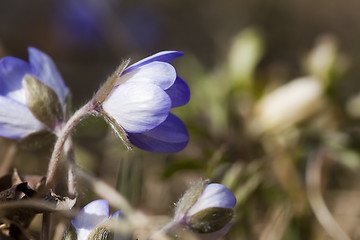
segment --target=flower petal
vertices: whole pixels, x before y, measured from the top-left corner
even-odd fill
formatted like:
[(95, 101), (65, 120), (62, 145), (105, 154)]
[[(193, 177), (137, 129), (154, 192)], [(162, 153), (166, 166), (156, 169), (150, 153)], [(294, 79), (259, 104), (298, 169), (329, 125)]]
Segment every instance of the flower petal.
[(166, 90), (166, 93), (170, 96), (172, 103), (172, 108), (182, 106), (188, 103), (190, 99), (190, 91), (189, 87), (185, 81), (179, 77), (177, 77), (174, 83), (170, 88)]
[(184, 54), (183, 52), (175, 51), (163, 51), (143, 59), (133, 64), (127, 68), (124, 72), (125, 73), (126, 73), (135, 69), (136, 68), (155, 61), (164, 62), (170, 62), (179, 57), (183, 56)]
[(120, 82), (124, 82), (128, 81), (135, 82), (145, 82), (152, 83), (158, 86), (164, 90), (168, 89), (172, 85), (174, 84), (176, 77), (176, 73), (175, 69), (172, 65), (168, 63), (155, 61), (137, 68), (132, 71), (128, 72), (124, 74), (120, 77)]
[(212, 183), (212, 184), (207, 185), (204, 189), (202, 194), (197, 201), (188, 212), (187, 216), (190, 216), (196, 213), (205, 209), (213, 207), (224, 208), (232, 208), (234, 207), (236, 203), (236, 199), (234, 195), (228, 188), (221, 184), (216, 183)]
[(168, 116), (171, 106), (171, 101), (169, 96), (159, 87), (153, 84), (148, 83), (130, 82), (126, 82), (115, 87), (103, 104), (103, 109), (115, 119), (127, 132), (138, 133), (147, 131), (154, 128), (163, 122)]
[(123, 217), (124, 217), (123, 213), (121, 211), (118, 211), (114, 212), (111, 216), (111, 218), (115, 218), (113, 219), (118, 220)]
[(6, 96), (11, 98), (21, 103), (25, 103), (25, 99), (24, 94), (22, 88), (22, 80), (26, 73), (30, 73), (31, 69), (29, 64), (22, 60), (14, 57), (8, 56), (0, 60), (0, 95)]
[(32, 68), (33, 74), (41, 81), (45, 84), (53, 89), (57, 94), (60, 100), (63, 105), (65, 104), (65, 100), (68, 90), (64, 83), (62, 78), (57, 69), (55, 64), (49, 56), (37, 49), (32, 47), (28, 47), (29, 57), (29, 61)]
[(46, 126), (36, 119), (27, 107), (27, 106), (16, 101), (10, 98), (5, 97), (0, 95), (0, 135), (4, 137), (16, 139), (20, 139), (33, 132), (40, 131), (46, 129)]
[(91, 202), (84, 207), (79, 213), (76, 218), (71, 221), (73, 226), (75, 227), (77, 234), (77, 239), (79, 240), (83, 240), (87, 239), (89, 235), (96, 226), (100, 224), (104, 221), (108, 219), (109, 215), (109, 204), (107, 200), (100, 199)]
[(161, 124), (155, 128), (149, 131), (142, 133), (128, 133), (129, 140), (132, 144), (144, 150), (154, 152), (159, 152), (166, 153), (177, 152), (185, 148), (189, 140), (189, 136), (185, 125), (179, 118), (174, 115), (170, 113), (166, 120)]

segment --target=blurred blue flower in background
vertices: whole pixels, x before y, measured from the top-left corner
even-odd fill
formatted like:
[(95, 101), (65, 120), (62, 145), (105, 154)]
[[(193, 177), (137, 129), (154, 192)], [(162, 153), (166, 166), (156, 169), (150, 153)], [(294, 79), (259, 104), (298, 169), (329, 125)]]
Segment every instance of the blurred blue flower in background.
[(88, 1), (78, 0), (80, 1), (62, 0), (64, 1), (59, 1), (54, 9), (53, 21), (54, 27), (56, 30), (56, 34), (58, 34), (61, 39), (63, 43), (67, 44), (68, 47), (79, 47), (81, 48), (94, 46), (94, 45), (102, 42), (101, 21), (103, 13), (102, 8), (97, 7), (97, 5), (92, 1)]
[(112, 49), (121, 49), (124, 51), (131, 49), (137, 50), (142, 49), (151, 49), (155, 47), (163, 30), (159, 15), (150, 7), (143, 7), (139, 6), (131, 9), (123, 9), (113, 0), (104, 1), (90, 0), (79, 0), (75, 1), (69, 0), (63, 0), (57, 2), (53, 10), (52, 22), (57, 38), (62, 40), (58, 44), (63, 44), (71, 48), (75, 51), (82, 49), (95, 48), (110, 44)]
[(161, 16), (154, 9), (147, 7), (141, 6), (143, 7), (137, 7), (132, 9), (128, 9), (127, 11), (120, 15), (121, 20), (124, 27), (130, 38), (137, 42), (135, 43), (144, 49), (152, 49), (159, 42), (160, 36), (162, 36), (164, 29), (163, 23), (161, 20)]
[[(63, 120), (61, 116), (65, 116), (66, 101), (66, 97), (69, 91), (65, 84), (54, 63), (50, 57), (36, 48), (28, 47), (29, 59), (29, 63), (17, 58), (9, 56), (5, 57), (0, 60), (0, 135), (7, 138), (20, 139), (32, 133), (44, 130), (56, 132), (60, 126)], [(35, 93), (39, 90), (32, 85), (28, 88), (28, 82), (34, 82), (43, 89), (48, 90), (43, 92), (39, 99), (34, 99), (28, 96)], [(53, 116), (42, 116), (56, 111), (60, 111), (54, 120)], [(32, 104), (43, 104), (41, 109), (37, 109), (29, 107)], [(52, 121), (47, 121), (49, 117)], [(31, 80), (26, 82), (24, 79)]]
[(144, 150), (154, 152), (174, 152), (182, 150), (187, 144), (189, 138), (187, 130), (183, 122), (177, 117), (169, 112), (171, 108), (185, 105), (190, 100), (190, 91), (186, 82), (176, 75), (175, 67), (168, 63), (184, 54), (182, 52), (170, 51), (164, 51), (151, 56), (140, 61), (130, 66), (118, 77), (116, 85), (113, 89), (102, 105), (104, 111), (115, 119), (116, 121), (126, 132), (130, 142), (136, 146)]

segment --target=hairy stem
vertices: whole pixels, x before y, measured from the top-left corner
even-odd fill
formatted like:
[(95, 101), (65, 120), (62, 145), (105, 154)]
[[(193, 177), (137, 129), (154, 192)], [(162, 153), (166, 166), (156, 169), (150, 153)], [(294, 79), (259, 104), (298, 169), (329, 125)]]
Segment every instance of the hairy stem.
[(49, 164), (46, 179), (46, 185), (47, 189), (52, 188), (54, 184), (55, 176), (58, 163), (65, 144), (74, 127), (86, 116), (91, 114), (93, 109), (90, 101), (88, 104), (86, 104), (81, 108), (75, 112), (72, 116), (67, 122), (58, 135), (58, 138), (55, 144)]
[(74, 150), (71, 137), (69, 137), (65, 143), (64, 148), (65, 155), (67, 160), (68, 174), (68, 189), (69, 197), (71, 198), (75, 198), (76, 196), (77, 191), (76, 190), (76, 183), (75, 170), (73, 166), (76, 164), (75, 161)]

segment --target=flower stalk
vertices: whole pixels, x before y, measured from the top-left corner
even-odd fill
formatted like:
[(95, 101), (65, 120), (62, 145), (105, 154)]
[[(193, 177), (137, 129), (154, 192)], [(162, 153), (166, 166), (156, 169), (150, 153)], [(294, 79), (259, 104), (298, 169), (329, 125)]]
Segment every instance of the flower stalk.
[(47, 189), (49, 189), (53, 187), (55, 178), (56, 171), (61, 154), (64, 148), (64, 146), (66, 142), (74, 127), (84, 118), (92, 113), (92, 109), (90, 103), (89, 105), (90, 101), (89, 103), (84, 105), (83, 107), (76, 111), (61, 130), (58, 135), (58, 138), (55, 144), (50, 160), (46, 177), (46, 185)]

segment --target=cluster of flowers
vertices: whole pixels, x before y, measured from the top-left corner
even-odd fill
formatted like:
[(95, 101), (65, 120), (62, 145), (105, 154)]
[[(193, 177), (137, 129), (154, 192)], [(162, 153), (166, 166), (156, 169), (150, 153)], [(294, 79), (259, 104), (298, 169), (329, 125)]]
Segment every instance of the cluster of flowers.
[[(175, 69), (169, 62), (183, 55), (183, 52), (169, 51), (164, 51), (144, 59), (128, 67), (126, 63), (122, 64), (114, 74), (83, 108), (83, 115), (92, 114), (104, 117), (122, 137), (125, 144), (130, 143), (144, 150), (154, 152), (174, 152), (182, 150), (187, 144), (189, 139), (187, 130), (183, 122), (170, 112), (171, 108), (185, 105), (190, 100), (190, 91), (186, 82), (177, 76)], [(72, 117), (67, 116), (68, 112), (69, 91), (65, 84), (54, 63), (49, 56), (35, 48), (28, 48), (29, 56), (29, 63), (15, 57), (6, 57), (0, 60), (0, 136), (19, 140), (30, 139), (45, 133), (50, 133), (60, 138), (67, 127)], [(201, 235), (200, 238), (215, 239), (225, 234), (230, 229), (236, 199), (229, 189), (220, 184), (210, 184), (206, 181), (200, 181), (185, 193), (178, 203), (175, 212), (171, 225), (184, 226)], [(96, 200), (85, 206), (77, 217), (71, 222), (76, 231), (77, 239), (86, 239), (109, 218), (109, 207), (107, 200)], [(110, 218), (115, 219), (120, 217), (121, 213), (116, 211)]]
[[(190, 97), (189, 87), (184, 80), (177, 76), (174, 68), (169, 62), (183, 55), (181, 52), (165, 51), (144, 59), (128, 67), (121, 73), (103, 101), (101, 106), (94, 106), (93, 112), (102, 109), (125, 131), (128, 139), (132, 144), (146, 151), (159, 152), (174, 152), (182, 150), (187, 144), (189, 138), (186, 127), (178, 117), (170, 113), (170, 109), (184, 105), (189, 101)], [(0, 60), (0, 135), (9, 138), (22, 139), (39, 132), (48, 131), (58, 134), (64, 124), (66, 117), (67, 98), (69, 91), (51, 58), (47, 55), (35, 48), (29, 48), (29, 63), (15, 57), (6, 57)]]

